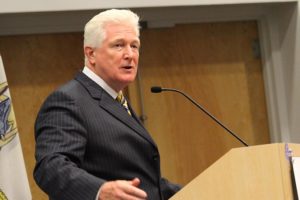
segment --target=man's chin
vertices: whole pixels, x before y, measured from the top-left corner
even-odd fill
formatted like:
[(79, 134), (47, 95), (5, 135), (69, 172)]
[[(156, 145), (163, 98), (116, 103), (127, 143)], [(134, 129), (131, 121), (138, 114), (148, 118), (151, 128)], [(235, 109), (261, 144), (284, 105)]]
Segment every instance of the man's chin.
[(135, 79), (129, 79), (131, 80), (127, 80), (122, 83), (125, 83), (123, 84), (127, 86), (132, 83), (133, 83)]
[(124, 76), (122, 80), (123, 83), (125, 83), (129, 84), (133, 82), (135, 80), (136, 76), (134, 75), (127, 75), (129, 76)]
[(120, 80), (119, 79), (119, 83), (124, 87), (121, 88), (124, 88), (128, 86), (130, 84), (134, 82), (135, 78), (128, 78)]

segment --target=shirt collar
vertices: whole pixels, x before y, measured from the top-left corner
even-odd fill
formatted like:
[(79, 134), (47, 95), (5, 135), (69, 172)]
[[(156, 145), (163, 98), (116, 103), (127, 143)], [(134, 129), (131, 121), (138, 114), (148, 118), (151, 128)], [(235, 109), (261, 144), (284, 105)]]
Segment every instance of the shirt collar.
[(101, 87), (114, 99), (116, 99), (116, 98), (118, 94), (118, 93), (109, 86), (101, 77), (96, 74), (86, 66), (85, 66), (82, 72), (96, 83)]

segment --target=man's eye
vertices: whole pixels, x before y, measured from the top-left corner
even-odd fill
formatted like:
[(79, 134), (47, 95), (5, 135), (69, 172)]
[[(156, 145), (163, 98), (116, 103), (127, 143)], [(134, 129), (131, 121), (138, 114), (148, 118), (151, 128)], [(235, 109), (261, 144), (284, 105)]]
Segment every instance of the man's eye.
[(137, 45), (131, 45), (131, 48), (135, 49), (139, 49), (139, 46)]
[(114, 47), (119, 48), (123, 47), (123, 45), (121, 44), (115, 44)]

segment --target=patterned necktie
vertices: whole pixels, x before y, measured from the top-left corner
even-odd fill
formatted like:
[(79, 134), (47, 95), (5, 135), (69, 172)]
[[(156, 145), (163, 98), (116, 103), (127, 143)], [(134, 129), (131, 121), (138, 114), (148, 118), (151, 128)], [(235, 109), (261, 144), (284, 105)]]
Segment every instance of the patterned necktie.
[(122, 92), (119, 92), (117, 98), (116, 99), (120, 104), (121, 102), (121, 104), (125, 109), (130, 116), (131, 116), (131, 113), (129, 109), (128, 104)]

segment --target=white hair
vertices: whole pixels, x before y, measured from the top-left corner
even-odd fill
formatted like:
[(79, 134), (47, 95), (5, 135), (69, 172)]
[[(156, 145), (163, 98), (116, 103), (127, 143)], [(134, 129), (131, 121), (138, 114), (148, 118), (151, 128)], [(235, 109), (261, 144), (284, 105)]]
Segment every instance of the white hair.
[[(84, 30), (84, 47), (91, 47), (93, 48), (100, 47), (102, 43), (106, 36), (106, 33), (105, 26), (110, 23), (125, 24), (131, 25), (135, 30), (137, 34), (138, 38), (139, 36), (139, 16), (131, 11), (130, 10), (120, 9), (111, 9), (99, 13), (86, 23)], [(87, 59), (86, 57), (85, 60)]]

